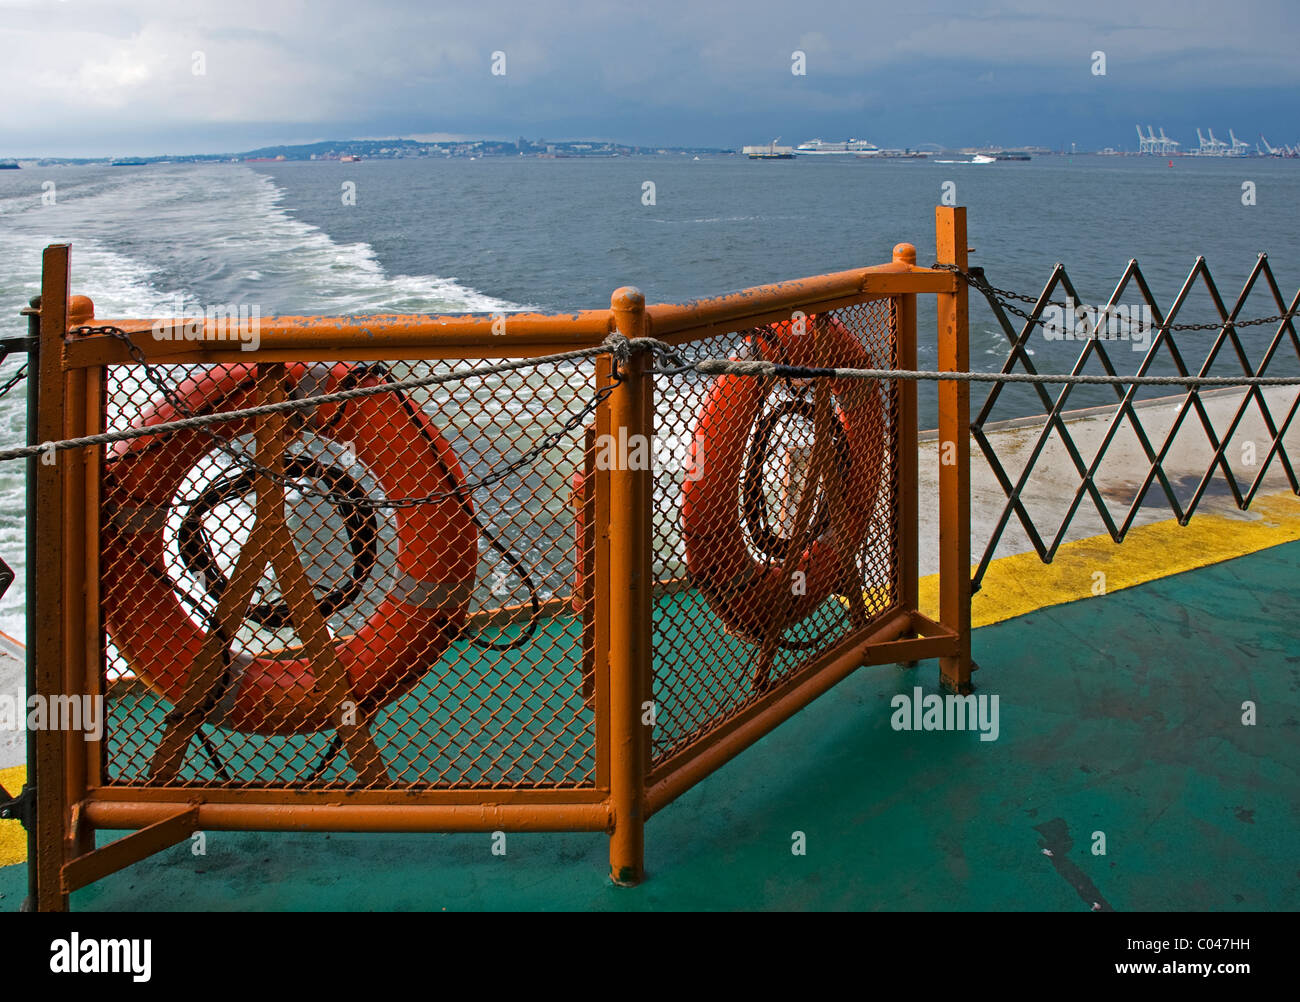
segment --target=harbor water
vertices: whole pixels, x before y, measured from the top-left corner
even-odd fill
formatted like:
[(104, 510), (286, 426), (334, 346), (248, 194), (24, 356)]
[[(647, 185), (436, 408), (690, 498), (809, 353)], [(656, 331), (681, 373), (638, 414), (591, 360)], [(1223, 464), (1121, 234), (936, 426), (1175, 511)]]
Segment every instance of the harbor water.
[[(1291, 208), (1300, 201), (1300, 169), (1295, 162), (1063, 156), (985, 166), (824, 158), (759, 163), (738, 157), (569, 160), (498, 159), (25, 168), (0, 174), (0, 313), (11, 337), (26, 331), (18, 312), (39, 289), (41, 248), (59, 240), (73, 243), (73, 291), (93, 296), (98, 316), (171, 316), (179, 305), (243, 304), (270, 315), (559, 311), (607, 307), (611, 290), (626, 283), (640, 286), (648, 302), (689, 300), (751, 285), (888, 261), (895, 242), (915, 242), (922, 265), (933, 260), (932, 208), (948, 192), (969, 210), (972, 259), (996, 286), (1037, 295), (1056, 261), (1065, 262), (1082, 303), (1105, 304), (1130, 258), (1137, 258), (1160, 305), (1167, 309), (1199, 254), (1205, 256), (1229, 309), (1260, 252), (1268, 251), (1284, 297), (1293, 295), (1300, 279), (1300, 240)], [(0, 553), (18, 577), (0, 603), (0, 631), (23, 634), (24, 511), (22, 463), (0, 466)], [(974, 368), (997, 370), (1006, 359), (1006, 340), (984, 304), (972, 298), (971, 359)], [(25, 385), (0, 398), (0, 442), (13, 446), (25, 442)], [(1081, 346), (1034, 336), (1028, 343), (1040, 371), (1069, 371)], [(1195, 371), (1217, 333), (1187, 333), (1178, 343)], [(920, 367), (934, 366), (932, 304), (922, 302)], [(1035, 409), (1036, 397), (1007, 391), (996, 416), (1009, 418)], [(1276, 326), (1242, 330), (1246, 353), (1257, 363)], [(1070, 395), (1071, 408), (1114, 400), (1110, 387), (1077, 387)], [(1212, 321), (1211, 298), (1199, 289), (1179, 322)], [(1143, 356), (1122, 343), (1111, 349), (1118, 371), (1131, 373)], [(583, 393), (586, 378), (533, 385), (537, 393)], [(1277, 313), (1262, 288), (1249, 299), (1242, 317)], [(1287, 343), (1269, 374), (1294, 374), (1297, 351)], [(1210, 374), (1241, 374), (1241, 362), (1226, 347)], [(921, 419), (933, 406), (933, 390), (923, 386)], [(11, 356), (0, 369), (1, 381), (21, 363)], [(472, 466), (491, 465), (499, 456), (471, 456)], [(1253, 182), (1254, 205), (1243, 201), (1243, 183)], [(1121, 302), (1140, 303), (1134, 289)]]

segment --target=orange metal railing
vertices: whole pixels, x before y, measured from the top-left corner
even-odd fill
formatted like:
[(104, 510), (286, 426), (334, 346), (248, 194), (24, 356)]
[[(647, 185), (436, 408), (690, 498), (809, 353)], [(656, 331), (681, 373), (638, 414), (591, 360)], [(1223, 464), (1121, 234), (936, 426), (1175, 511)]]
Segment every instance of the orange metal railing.
[[(405, 831), (583, 830), (609, 833), (612, 879), (625, 885), (642, 879), (645, 819), (859, 666), (939, 657), (946, 685), (970, 688), (968, 386), (940, 383), (940, 438), (957, 443), (956, 463), (940, 467), (941, 616), (935, 623), (917, 612), (917, 401), (914, 381), (842, 383), (664, 373), (641, 337), (672, 345), (685, 359), (768, 350), (805, 322), (814, 364), (915, 369), (917, 296), (937, 295), (940, 369), (967, 369), (966, 288), (950, 271), (917, 268), (914, 247), (901, 243), (889, 264), (772, 285), (690, 304), (647, 306), (634, 288), (616, 290), (609, 309), (550, 317), (461, 317), (273, 318), (260, 322), (256, 351), (242, 351), (243, 326), (186, 340), (151, 338), (155, 319), (95, 319), (89, 299), (69, 296), (69, 247), (45, 250), (41, 313), (39, 440), (52, 441), (298, 398), (294, 409), (68, 451), (38, 469), (36, 691), (106, 697), (107, 727), (99, 741), (57, 730), (37, 732), (37, 822), (32, 846), (39, 908), (66, 908), (69, 892), (202, 829)], [(310, 404), (312, 395), (464, 370), (457, 379), (335, 403)], [(938, 209), (939, 261), (965, 267), (965, 210)], [(664, 449), (659, 462), (628, 461), (623, 442)], [(711, 454), (740, 472), (701, 487)], [(483, 363), (531, 358), (528, 369), (483, 374)], [(796, 572), (820, 585), (817, 595), (782, 590)], [(96, 850), (95, 829), (132, 832)], [(622, 334), (630, 352), (605, 343)]]

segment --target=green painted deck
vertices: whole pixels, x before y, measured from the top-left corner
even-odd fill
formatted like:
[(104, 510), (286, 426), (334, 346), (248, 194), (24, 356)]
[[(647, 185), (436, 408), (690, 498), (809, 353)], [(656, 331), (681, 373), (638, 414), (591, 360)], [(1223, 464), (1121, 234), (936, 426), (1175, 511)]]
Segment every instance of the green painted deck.
[[(506, 856), (493, 856), (490, 835), (408, 835), (207, 833), (207, 856), (193, 856), (187, 842), (73, 895), (72, 908), (115, 910), (817, 909), (1144, 910), (1295, 910), (1300, 906), (1300, 541), (1103, 596), (1041, 610), (974, 632), (978, 691), (1000, 697), (1000, 736), (983, 743), (975, 732), (896, 732), (890, 728), (890, 697), (919, 686), (937, 692), (936, 666), (864, 668), (653, 818), (647, 826), (647, 883), (633, 890), (608, 883), (604, 835), (508, 835)], [(25, 867), (0, 868), (0, 908), (17, 909), (25, 891)], [(1242, 725), (1244, 700), (1257, 705), (1258, 724)], [(807, 855), (790, 853), (795, 831), (806, 834)], [(1090, 851), (1096, 831), (1105, 832), (1106, 856)]]

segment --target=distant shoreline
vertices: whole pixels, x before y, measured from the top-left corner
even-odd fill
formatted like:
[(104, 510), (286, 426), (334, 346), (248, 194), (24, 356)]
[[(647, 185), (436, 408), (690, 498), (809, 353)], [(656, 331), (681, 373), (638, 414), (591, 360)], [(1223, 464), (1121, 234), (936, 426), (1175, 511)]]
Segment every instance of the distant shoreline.
[[(523, 160), (563, 160), (678, 159), (693, 157), (697, 159), (751, 161), (756, 159), (736, 150), (663, 148), (605, 152), (541, 152), (453, 151), (422, 153), (314, 155), (291, 156), (205, 155), (82, 157), (10, 157), (0, 169), (10, 170), (55, 167), (139, 167), (176, 164), (199, 165), (229, 164), (240, 165), (310, 164), (355, 166), (377, 161), (419, 161), (470, 160), (512, 161)], [(1080, 158), (1164, 163), (1168, 161), (1223, 163), (1300, 162), (1299, 158), (1253, 153), (1242, 156), (1209, 156), (1190, 153), (1163, 155), (1140, 154), (1135, 152), (1076, 151), (1035, 152), (1024, 159), (1049, 160)], [(962, 149), (926, 151), (925, 155), (912, 157), (864, 156), (807, 156), (788, 158), (780, 162), (892, 162), (903, 160), (932, 163), (942, 156), (969, 156), (987, 151)], [(998, 159), (1021, 160), (1016, 157)]]

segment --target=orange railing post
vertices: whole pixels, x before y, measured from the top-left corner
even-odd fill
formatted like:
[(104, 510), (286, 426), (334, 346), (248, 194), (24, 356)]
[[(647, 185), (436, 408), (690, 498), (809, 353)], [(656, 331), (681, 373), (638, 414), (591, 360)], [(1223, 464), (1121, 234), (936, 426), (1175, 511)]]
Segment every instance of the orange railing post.
[[(898, 603), (906, 611), (918, 610), (919, 523), (918, 484), (918, 419), (917, 382), (901, 379), (897, 384), (898, 390), (897, 470), (898, 484), (898, 545), (896, 557), (898, 570)], [(898, 369), (915, 369), (917, 361), (917, 297), (914, 292), (894, 296), (895, 320), (895, 355), (893, 362)], [(912, 244), (900, 243), (893, 250), (893, 262), (910, 266), (916, 265), (916, 249)]]
[[(66, 627), (63, 612), (65, 596), (65, 535), (67, 506), (67, 470), (71, 453), (44, 455), (37, 464), (36, 594), (29, 599), (36, 603), (36, 632), (27, 655), (35, 660), (36, 697), (65, 693)], [(43, 911), (66, 911), (69, 902), (61, 883), (61, 871), (66, 855), (65, 833), (70, 831), (71, 809), (65, 785), (70, 767), (63, 733), (47, 728), (28, 733), (36, 748), (36, 775), (27, 779), (36, 786), (36, 855), (28, 864), (36, 868), (36, 907)], [(64, 438), (67, 384), (62, 367), (62, 354), (69, 313), (69, 245), (47, 246), (43, 256), (40, 330), (39, 407), (37, 425), (37, 442), (52, 442)]]
[[(633, 352), (622, 368), (622, 383), (609, 399), (610, 470), (596, 472), (609, 478), (609, 603), (603, 607), (609, 615), (609, 745), (613, 831), (610, 838), (611, 879), (619, 885), (635, 885), (643, 879), (646, 769), (644, 703), (648, 686), (651, 639), (651, 537), (652, 473), (648, 463), (634, 470), (629, 460), (639, 454), (648, 456), (654, 427), (645, 352)], [(639, 290), (623, 286), (612, 295), (611, 307), (617, 332), (629, 338), (643, 336), (645, 325), (645, 301)], [(646, 443), (642, 450), (635, 447), (638, 440)]]
[[(938, 384), (939, 429), (939, 539), (940, 561), (940, 624), (957, 634), (958, 654), (940, 658), (942, 685), (963, 694), (971, 690), (970, 604), (971, 600), (971, 554), (969, 456), (970, 448), (970, 383), (944, 380)], [(964, 281), (957, 281), (954, 291), (938, 293), (938, 370), (964, 372), (969, 371), (968, 290)], [(941, 206), (936, 207), (936, 256), (939, 263), (966, 270), (968, 262), (966, 208)]]
[[(59, 694), (78, 700), (96, 691), (86, 676), (98, 674), (99, 644), (90, 644), (90, 637), (97, 636), (98, 608), (90, 599), (98, 594), (99, 551), (96, 514), (92, 515), (91, 493), (98, 497), (98, 449), (80, 449), (63, 452), (57, 459), (63, 482), (63, 592), (59, 609), (63, 620), (63, 679)], [(89, 735), (70, 726), (71, 721), (64, 719), (59, 734), (65, 748), (64, 769), (65, 805), (71, 813), (64, 851), (69, 861), (94, 849), (93, 830), (85, 823), (80, 806), (85, 796), (91, 753)], [(92, 415), (92, 401), (98, 401), (99, 372), (82, 369), (64, 373), (63, 438), (82, 437), (100, 430)], [(93, 302), (83, 295), (70, 297), (62, 341), (67, 339), (67, 328), (93, 323)], [(52, 726), (55, 716), (51, 711), (47, 722)]]

